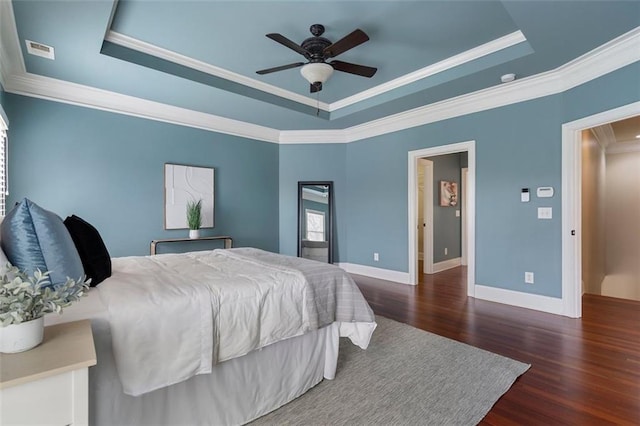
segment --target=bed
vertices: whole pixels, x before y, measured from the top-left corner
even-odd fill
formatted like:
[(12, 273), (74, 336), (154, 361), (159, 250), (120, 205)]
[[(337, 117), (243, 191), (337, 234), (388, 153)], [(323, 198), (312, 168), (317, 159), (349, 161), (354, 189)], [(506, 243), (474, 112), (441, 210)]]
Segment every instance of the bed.
[(234, 249), (134, 257), (114, 258), (112, 276), (90, 291), (86, 298), (66, 309), (62, 315), (47, 315), (46, 323), (51, 324), (88, 318), (92, 321), (98, 364), (90, 370), (90, 423), (94, 425), (130, 425), (243, 424), (274, 410), (301, 395), (325, 378), (332, 379), (336, 373), (339, 337), (346, 337), (365, 350), (376, 326), (373, 313), (349, 275), (336, 266), (299, 258), (288, 257), (250, 248)]

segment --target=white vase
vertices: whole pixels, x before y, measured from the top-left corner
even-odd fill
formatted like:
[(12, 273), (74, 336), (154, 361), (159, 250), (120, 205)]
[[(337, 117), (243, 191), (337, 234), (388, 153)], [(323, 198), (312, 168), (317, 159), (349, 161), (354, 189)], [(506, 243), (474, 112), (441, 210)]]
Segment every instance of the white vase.
[(40, 344), (43, 340), (44, 322), (44, 316), (36, 319), (18, 324), (12, 324), (5, 327), (0, 327), (0, 352), (5, 353), (13, 353), (22, 352), (33, 348)]
[(199, 238), (199, 230), (195, 229), (197, 230), (189, 230), (189, 238), (191, 239), (195, 239)]

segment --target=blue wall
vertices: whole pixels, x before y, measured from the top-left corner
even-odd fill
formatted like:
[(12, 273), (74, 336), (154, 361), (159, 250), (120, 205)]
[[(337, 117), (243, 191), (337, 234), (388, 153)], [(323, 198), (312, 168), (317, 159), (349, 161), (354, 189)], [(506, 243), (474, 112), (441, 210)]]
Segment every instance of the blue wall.
[[(334, 180), (335, 222), (335, 260), (399, 271), (408, 271), (407, 234), (407, 151), (471, 140), (476, 140), (476, 284), (556, 297), (561, 297), (561, 124), (640, 100), (639, 62), (563, 93), (421, 126), (347, 144), (277, 145), (6, 94), (3, 102), (11, 123), (10, 176), (13, 202), (25, 195), (63, 216), (74, 212), (98, 226), (114, 256), (147, 253), (150, 239), (186, 235), (186, 231), (162, 231), (162, 163), (171, 162), (216, 167), (216, 234), (231, 234), (238, 245), (251, 245), (295, 256), (297, 249), (297, 181)], [(520, 203), (521, 187), (553, 186), (556, 191), (554, 198), (541, 200), (533, 196), (530, 203)], [(553, 207), (553, 220), (537, 220), (538, 206)], [(524, 284), (524, 271), (535, 272), (536, 285)], [(380, 262), (373, 262), (373, 252), (380, 252)]]
[(626, 105), (640, 100), (640, 61), (571, 89), (563, 94), (563, 110), (564, 122), (568, 122)]
[(164, 231), (163, 226), (163, 166), (165, 162), (211, 167), (215, 167), (215, 228), (201, 231), (202, 235), (231, 235), (235, 246), (253, 246), (278, 252), (278, 145), (69, 105), (8, 94), (5, 98), (5, 108), (10, 120), (10, 189), (9, 206), (24, 196), (63, 217), (74, 213), (92, 223), (101, 233), (112, 256), (140, 255), (149, 254), (149, 244), (152, 239), (185, 237), (188, 230)]
[[(561, 94), (542, 98), (438, 122), (347, 144), (344, 173), (338, 166), (340, 147), (332, 146), (303, 145), (282, 147), (280, 167), (281, 250), (289, 245), (295, 249), (295, 237), (284, 229), (289, 222), (295, 231), (295, 180), (300, 180), (308, 169), (319, 179), (340, 180), (345, 172), (346, 192), (336, 193), (336, 204), (342, 208), (338, 220), (341, 253), (340, 261), (406, 272), (408, 268), (407, 156), (409, 151), (471, 140), (476, 141), (476, 278), (477, 284), (561, 298), (561, 128), (563, 123), (640, 100), (640, 64), (636, 63)], [(520, 203), (520, 190), (524, 187), (534, 188), (551, 185), (556, 191), (552, 199), (539, 199), (533, 196), (530, 203)], [(537, 220), (537, 207), (553, 207), (553, 220)], [(536, 284), (532, 286), (524, 283), (524, 271), (535, 272)], [(373, 261), (373, 252), (380, 253), (379, 263)]]
[[(471, 140), (476, 140), (476, 283), (530, 293), (561, 297), (561, 127), (563, 123), (640, 100), (640, 65), (636, 63), (565, 93), (442, 121), (349, 144), (347, 148), (348, 213), (347, 218), (349, 262), (400, 271), (408, 271), (407, 243), (407, 151)], [(530, 203), (524, 204), (519, 201), (520, 188), (540, 186), (553, 186), (557, 192), (553, 198), (541, 200), (533, 197)], [(537, 209), (540, 205), (553, 208), (553, 220), (537, 220)], [(533, 271), (537, 278), (534, 286), (524, 284), (524, 271)], [(370, 254), (374, 251), (380, 251), (380, 262), (374, 263)]]
[(334, 262), (346, 262), (347, 242), (346, 216), (348, 200), (347, 196), (347, 182), (345, 174), (345, 156), (346, 144), (307, 144), (302, 145), (280, 145), (280, 192), (279, 196), (280, 216), (280, 253), (296, 256), (297, 252), (298, 216), (298, 181), (333, 181), (334, 237), (333, 248)]
[[(348, 242), (350, 262), (374, 266), (369, 252), (375, 247), (381, 247), (379, 267), (400, 271), (408, 271), (407, 242), (408, 199), (407, 152), (413, 150), (471, 140), (476, 140), (476, 283), (555, 296), (560, 296), (560, 133), (562, 102), (560, 95), (541, 99), (443, 121), (349, 144), (347, 165), (349, 186)], [(554, 186), (558, 191), (550, 205), (556, 213), (553, 220), (541, 221), (536, 219), (536, 200), (524, 206), (519, 202), (520, 187)], [(525, 288), (523, 280), (524, 271), (536, 272), (536, 286)], [(375, 188), (376, 196), (363, 197), (359, 194)], [(350, 202), (355, 197), (359, 198), (357, 202)], [(384, 204), (375, 199), (384, 199)]]

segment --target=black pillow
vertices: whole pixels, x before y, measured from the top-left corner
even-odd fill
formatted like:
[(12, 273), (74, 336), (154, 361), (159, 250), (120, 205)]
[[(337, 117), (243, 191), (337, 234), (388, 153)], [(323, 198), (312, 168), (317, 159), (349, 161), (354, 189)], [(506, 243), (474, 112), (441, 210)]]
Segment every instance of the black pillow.
[(64, 220), (64, 224), (69, 232), (79, 254), (83, 265), (86, 276), (91, 279), (90, 287), (94, 287), (105, 279), (111, 276), (111, 259), (106, 247), (98, 231), (90, 224), (79, 217), (73, 215), (68, 217)]

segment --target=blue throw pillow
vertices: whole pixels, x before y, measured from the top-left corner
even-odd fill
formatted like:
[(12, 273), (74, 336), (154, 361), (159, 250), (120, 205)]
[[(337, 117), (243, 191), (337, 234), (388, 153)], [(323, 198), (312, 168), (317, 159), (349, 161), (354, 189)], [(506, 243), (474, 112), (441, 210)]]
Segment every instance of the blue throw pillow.
[(72, 239), (61, 218), (55, 214), (40, 207), (31, 201), (25, 198), (12, 209), (5, 217), (0, 226), (0, 232), (2, 236), (1, 246), (10, 262), (14, 265), (30, 274), (36, 269), (49, 272), (52, 285), (64, 283), (68, 277), (77, 280), (85, 276), (81, 260)]

